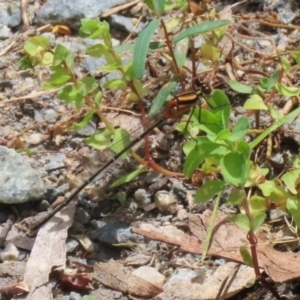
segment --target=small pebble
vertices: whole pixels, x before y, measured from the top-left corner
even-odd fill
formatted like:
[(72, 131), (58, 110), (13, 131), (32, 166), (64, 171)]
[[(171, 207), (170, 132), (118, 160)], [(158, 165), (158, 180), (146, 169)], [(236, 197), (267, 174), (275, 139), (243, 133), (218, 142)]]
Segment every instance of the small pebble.
[(66, 242), (66, 252), (68, 253), (72, 252), (78, 247), (79, 243), (76, 239), (70, 238), (68, 238)]
[(177, 210), (177, 203), (176, 199), (173, 194), (172, 194), (167, 191), (158, 191), (155, 195), (155, 204), (159, 211), (163, 213), (168, 213), (173, 215), (176, 214)]
[(19, 251), (15, 245), (13, 243), (9, 242), (10, 243), (7, 243), (3, 251), (1, 251), (0, 256), (1, 261), (18, 261), (19, 257)]
[(179, 211), (178, 209), (177, 216), (178, 220), (181, 221), (186, 220), (188, 217), (188, 212), (184, 209), (180, 209)]
[(161, 289), (165, 281), (165, 276), (158, 272), (155, 268), (146, 266), (143, 266), (137, 269), (132, 272), (132, 275), (136, 276), (144, 280), (145, 281), (150, 283), (155, 286)]

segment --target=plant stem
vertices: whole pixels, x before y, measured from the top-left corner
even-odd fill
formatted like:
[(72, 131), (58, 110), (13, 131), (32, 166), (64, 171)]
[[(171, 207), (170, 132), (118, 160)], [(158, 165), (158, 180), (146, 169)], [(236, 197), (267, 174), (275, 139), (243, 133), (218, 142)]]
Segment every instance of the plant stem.
[[(281, 300), (281, 298), (275, 289), (263, 278), (261, 273), (260, 270), (257, 252), (257, 239), (252, 229), (247, 233), (247, 238), (250, 244), (250, 248), (253, 266), (255, 274), (256, 277), (261, 281), (262, 285), (272, 293), (277, 300)], [(246, 198), (243, 204), (243, 207), (248, 218), (250, 222), (251, 225), (252, 223), (252, 216), (250, 212), (248, 200)]]

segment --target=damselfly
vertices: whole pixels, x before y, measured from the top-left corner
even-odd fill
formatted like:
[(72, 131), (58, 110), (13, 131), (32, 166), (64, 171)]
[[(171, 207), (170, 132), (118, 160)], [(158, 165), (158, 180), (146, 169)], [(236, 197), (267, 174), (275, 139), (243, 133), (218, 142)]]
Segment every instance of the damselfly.
[[(92, 182), (95, 178), (109, 167), (127, 151), (129, 150), (137, 143), (151, 132), (154, 128), (159, 126), (175, 114), (176, 118), (187, 112), (197, 101), (200, 93), (194, 92), (185, 92), (178, 95), (173, 99), (169, 103), (167, 107), (167, 113), (163, 114), (161, 118), (150, 125), (151, 126), (136, 138), (126, 145), (124, 147), (121, 151), (117, 153), (110, 159), (100, 168), (92, 174), (89, 178), (85, 178), (83, 182), (77, 187), (65, 201), (56, 207), (50, 212), (46, 216), (39, 220), (30, 227), (29, 234), (31, 234), (43, 224), (46, 222), (59, 211), (79, 195), (79, 193), (83, 191), (86, 186)], [(145, 163), (151, 167), (153, 167), (153, 160)], [(174, 173), (170, 172), (171, 177)]]

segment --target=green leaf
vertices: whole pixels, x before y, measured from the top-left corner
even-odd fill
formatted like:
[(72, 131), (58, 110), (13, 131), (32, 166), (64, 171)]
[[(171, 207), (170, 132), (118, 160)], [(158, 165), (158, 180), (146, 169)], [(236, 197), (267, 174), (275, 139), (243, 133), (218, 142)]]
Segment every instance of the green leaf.
[(135, 78), (140, 79), (144, 76), (146, 57), (148, 52), (150, 41), (153, 35), (159, 24), (160, 20), (161, 19), (154, 19), (154, 20), (150, 22), (148, 26), (144, 29), (142, 31), (139, 35), (136, 41), (133, 58), (134, 66), (133, 64)]
[(116, 71), (120, 66), (121, 68), (121, 63), (117, 61), (117, 62), (112, 63), (106, 66), (102, 66), (98, 69), (104, 72), (112, 72)]
[(229, 138), (231, 134), (231, 132), (227, 129), (223, 129), (225, 130), (222, 130), (219, 132), (218, 133), (214, 140), (213, 140), (214, 142), (223, 141), (227, 141)]
[(225, 181), (235, 186), (243, 185), (247, 180), (249, 175), (250, 170), (246, 160), (243, 154), (239, 152), (230, 152), (222, 158), (220, 162), (221, 172), (223, 176)]
[(219, 48), (212, 45), (211, 44), (203, 43), (200, 48), (201, 58), (202, 56), (204, 60), (216, 61), (220, 58), (221, 52)]
[(85, 86), (82, 82), (78, 81), (77, 85), (73, 85), (72, 88), (72, 89), (69, 93), (69, 97), (70, 101), (75, 102), (76, 108), (78, 111), (84, 104), (84, 98), (86, 95), (86, 91)]
[(246, 198), (246, 194), (244, 189), (234, 189), (231, 193), (227, 201), (226, 202), (227, 205), (240, 205), (244, 202)]
[(110, 188), (116, 187), (122, 185), (122, 184), (127, 183), (131, 181), (144, 171), (147, 167), (148, 166), (144, 165), (142, 166), (141, 166), (136, 170), (130, 173), (123, 176), (117, 180), (111, 185), (110, 184)]
[(286, 207), (289, 212), (293, 217), (293, 219), (299, 229), (300, 227), (300, 202), (298, 197), (297, 196), (293, 196), (287, 199)]
[(286, 202), (288, 198), (292, 196), (289, 192), (286, 191), (284, 187), (280, 186), (280, 185), (275, 183), (275, 187), (270, 196), (271, 201), (275, 203), (281, 205), (279, 204)]
[(104, 44), (96, 44), (86, 49), (86, 54), (92, 57), (98, 58), (99, 57), (108, 53), (109, 53), (109, 47)]
[(229, 79), (228, 84), (230, 87), (230, 88), (239, 93), (247, 94), (251, 94), (253, 92), (253, 88), (249, 86), (245, 85), (234, 80), (230, 80)]
[(152, 102), (151, 108), (148, 115), (149, 115), (150, 118), (158, 113), (160, 110), (165, 104), (165, 102), (167, 98), (170, 94), (173, 89), (177, 83), (178, 81), (178, 76), (174, 76), (170, 82), (165, 86), (161, 88)]
[(264, 213), (260, 213), (256, 215), (255, 215), (252, 221), (252, 232), (257, 232), (260, 227), (263, 223), (266, 218), (266, 214)]
[[(134, 48), (135, 44), (133, 43), (129, 44), (125, 44), (116, 46), (114, 46), (113, 49), (116, 53), (120, 53), (130, 51), (134, 51)], [(149, 50), (156, 50), (165, 47), (166, 44), (163, 42), (150, 42), (149, 46)]]
[(71, 79), (71, 76), (67, 74), (65, 69), (63, 67), (59, 66), (55, 67), (53, 67), (50, 69), (54, 71), (54, 72), (48, 80), (42, 87), (44, 88), (42, 89), (49, 89), (63, 86), (65, 84)]
[(60, 44), (57, 44), (55, 48), (53, 60), (53, 66), (57, 66), (59, 65), (66, 60), (69, 54), (69, 50), (67, 48)]
[(193, 114), (196, 118), (196, 116), (200, 116), (199, 123), (194, 126), (210, 135), (212, 135), (215, 140), (217, 136), (221, 131), (228, 128), (224, 126), (222, 117), (221, 112), (216, 113), (210, 112), (212, 111), (197, 108), (196, 110), (195, 108)]
[(275, 86), (277, 90), (281, 95), (289, 97), (294, 96), (296, 96), (300, 94), (300, 89), (296, 87), (289, 87), (279, 83), (276, 83)]
[(127, 87), (127, 82), (123, 81), (125, 80), (119, 79), (114, 79), (110, 80), (106, 82), (105, 81), (104, 87), (112, 90), (125, 90)]
[(188, 48), (189, 50), (189, 39), (187, 38), (182, 40), (175, 45), (174, 54), (178, 67), (180, 68), (183, 66), (186, 59)]
[(275, 186), (275, 182), (270, 180), (266, 180), (262, 183), (257, 185), (261, 190), (263, 194), (265, 197), (269, 197), (274, 190)]
[(281, 56), (281, 62), (282, 66), (286, 73), (289, 73), (291, 68), (290, 62), (289, 61), (285, 56)]
[(43, 66), (51, 66), (53, 63), (53, 54), (50, 52), (45, 52), (42, 59), (41, 64)]
[(93, 91), (96, 89), (94, 88), (98, 88), (97, 82), (95, 78), (91, 76), (87, 76), (83, 77), (80, 81), (81, 82), (85, 85), (86, 93), (88, 94)]
[(235, 142), (243, 138), (247, 133), (250, 127), (248, 118), (243, 116), (240, 118), (239, 118), (229, 138), (228, 138), (230, 141)]
[(245, 102), (243, 107), (246, 109), (253, 110), (266, 110), (268, 109), (266, 105), (264, 104), (263, 100), (258, 94), (254, 94)]
[(20, 67), (22, 70), (33, 69), (34, 67), (34, 65), (31, 60), (29, 56), (27, 55), (26, 55), (19, 60), (20, 66)]
[(87, 144), (96, 149), (101, 150), (107, 149), (107, 148), (111, 143), (111, 133), (109, 129), (106, 128), (89, 137), (84, 140), (86, 144)]
[(245, 265), (249, 266), (253, 268), (253, 261), (250, 253), (246, 247), (245, 246), (241, 246), (240, 249), (240, 253), (242, 257), (245, 264)]
[(185, 175), (185, 176), (189, 177), (194, 171), (207, 157), (217, 155), (223, 155), (226, 150), (227, 149), (223, 146), (209, 141), (207, 142), (203, 141), (201, 144), (197, 144), (195, 148), (188, 155), (184, 165), (183, 171)]
[(211, 244), (212, 238), (215, 228), (216, 221), (218, 214), (220, 204), (222, 195), (222, 192), (220, 192), (215, 202), (213, 212), (211, 217), (209, 226), (207, 227), (205, 240), (203, 246), (201, 262), (204, 263), (206, 256), (206, 255), (208, 252)]
[(143, 84), (140, 80), (136, 79), (133, 79), (133, 83), (136, 91), (138, 93), (139, 99), (143, 99), (146, 94), (147, 94), (147, 90), (146, 89), (143, 85)]
[(209, 110), (216, 115), (219, 111), (220, 112), (222, 117), (222, 123), (223, 129), (227, 129), (229, 124), (230, 112), (231, 107), (230, 106), (230, 102), (226, 94), (222, 91), (218, 89), (214, 90), (209, 100), (211, 107)]
[(280, 75), (280, 70), (276, 70), (273, 75), (269, 78), (268, 78), (267, 82), (266, 91), (269, 91), (274, 87), (278, 80)]
[(281, 119), (282, 117), (283, 119), (283, 115), (282, 114), (278, 112), (278, 110), (274, 108), (271, 104), (269, 104), (267, 105), (269, 113), (272, 118), (277, 121)]
[(231, 23), (229, 20), (218, 20), (216, 21), (207, 21), (189, 28), (185, 30), (181, 31), (181, 33), (174, 38), (172, 42), (175, 43), (176, 43), (183, 39), (191, 36), (196, 35), (200, 33), (205, 33), (209, 31), (211, 31), (217, 28), (228, 25)]
[(122, 192), (118, 192), (116, 195), (118, 200), (121, 204), (123, 206), (125, 205), (127, 200), (126, 195), (126, 193)]
[(74, 125), (68, 128), (71, 130), (76, 130), (80, 129), (84, 127), (89, 123), (96, 111), (94, 110), (92, 110), (88, 112), (80, 123)]
[(210, 181), (206, 181), (197, 192), (195, 198), (195, 203), (202, 203), (206, 202), (212, 198), (214, 196), (220, 192), (224, 190), (224, 189), (227, 185), (227, 183), (217, 180), (208, 180)]
[(242, 214), (236, 214), (229, 219), (234, 223), (240, 228), (245, 231), (248, 232), (251, 230), (251, 226), (249, 220), (246, 215)]
[(37, 55), (38, 53), (42, 53), (46, 52), (49, 48), (50, 47), (50, 43), (48, 39), (46, 37), (42, 36), (34, 36), (36, 37), (29, 38), (25, 44), (24, 46), (24, 50), (28, 55), (33, 56)]
[(255, 217), (257, 215), (263, 213), (267, 211), (267, 207), (266, 200), (265, 198), (260, 196), (255, 195), (251, 197), (250, 196), (249, 203), (250, 211), (251, 215)]
[(196, 147), (197, 147), (202, 144), (200, 143), (210, 142), (206, 136), (201, 136), (194, 139), (190, 140), (185, 143), (183, 147), (183, 151), (186, 156), (188, 156), (191, 151)]
[(129, 82), (134, 80), (134, 74), (133, 65), (133, 61), (131, 60), (128, 64), (123, 66), (123, 69), (125, 73), (123, 77), (125, 78), (125, 81)]
[(241, 140), (237, 142), (236, 147), (236, 151), (241, 152), (244, 156), (246, 160), (249, 159), (251, 151), (249, 144), (243, 140)]
[[(151, 0), (151, 1), (153, 5), (153, 11), (157, 14), (161, 16), (164, 12), (165, 8), (165, 0)], [(149, 0), (146, 0), (145, 3), (150, 2)]]
[(92, 39), (96, 39), (101, 38), (105, 39), (109, 33), (109, 25), (106, 21), (100, 22), (99, 20), (93, 19), (81, 19), (81, 23), (82, 25), (79, 30), (80, 37), (81, 36), (86, 38), (88, 37)]
[[(126, 130), (122, 128), (117, 128), (119, 129), (115, 129), (114, 133), (114, 137), (112, 143), (108, 148), (110, 149), (117, 154), (124, 150), (125, 147), (130, 144), (130, 136)], [(121, 158), (126, 158), (130, 150), (126, 151), (122, 154)]]
[(297, 189), (296, 191), (295, 185), (299, 177), (300, 173), (300, 169), (296, 169), (296, 170), (291, 171), (284, 174), (281, 178), (284, 183), (290, 192), (294, 194), (297, 194)]
[(76, 106), (77, 109), (79, 109), (83, 106), (84, 102), (84, 98), (86, 94), (85, 86), (83, 82), (78, 81), (77, 85), (73, 84), (65, 87), (61, 90), (59, 91), (58, 96), (62, 101), (66, 103), (70, 103), (74, 102)]
[(294, 52), (292, 55), (296, 62), (299, 67), (300, 64), (300, 52)]
[(96, 108), (99, 108), (102, 100), (103, 98), (103, 94), (100, 90), (96, 95), (94, 101), (94, 102), (96, 106)]

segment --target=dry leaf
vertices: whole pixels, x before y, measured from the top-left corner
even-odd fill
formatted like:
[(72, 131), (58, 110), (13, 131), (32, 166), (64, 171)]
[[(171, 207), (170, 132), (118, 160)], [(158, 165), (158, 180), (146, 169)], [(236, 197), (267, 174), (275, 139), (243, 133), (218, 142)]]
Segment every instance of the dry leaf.
[(62, 276), (59, 281), (61, 285), (69, 290), (82, 291), (88, 291), (92, 289), (91, 283), (92, 281), (90, 277), (86, 274), (82, 273), (80, 273), (73, 276)]
[(150, 298), (155, 296), (162, 292), (162, 289), (132, 274), (128, 269), (124, 267), (120, 264), (112, 260), (108, 261), (110, 262), (104, 263), (100, 263), (94, 266), (94, 279), (107, 286), (113, 289), (126, 293), (140, 297), (148, 297)]
[(48, 138), (49, 140), (49, 135), (42, 134), (38, 133), (34, 133), (30, 135), (26, 138), (26, 142), (31, 145), (37, 145), (47, 140)]
[[(202, 243), (205, 239), (206, 235), (206, 229), (209, 225), (211, 221), (211, 211), (207, 210), (201, 215), (190, 215), (189, 222), (189, 226), (191, 231), (199, 240), (184, 233), (172, 225), (156, 228), (150, 224), (139, 224), (138, 227), (133, 227), (132, 231), (150, 238), (177, 245), (179, 245), (181, 250), (185, 252), (200, 254), (202, 253)], [(298, 268), (298, 262), (300, 258), (300, 253), (295, 253), (281, 252), (274, 249), (267, 239), (263, 232), (256, 233), (259, 266), (264, 269), (274, 282), (283, 282), (300, 277), (300, 271)], [(239, 250), (241, 246), (249, 246), (246, 236), (246, 232), (238, 228), (234, 223), (230, 222), (224, 214), (219, 213), (216, 221), (215, 228), (208, 255), (221, 257), (244, 263)]]
[(85, 235), (72, 235), (71, 237), (75, 238), (81, 245), (84, 249), (85, 251), (89, 253), (94, 251), (94, 247), (92, 241)]
[(27, 263), (26, 270), (24, 276), (24, 280), (28, 285), (30, 289), (30, 293), (26, 298), (26, 300), (48, 300), (52, 299), (52, 287), (49, 281), (49, 274), (55, 269), (65, 269), (66, 255), (65, 244), (68, 233), (68, 229), (72, 224), (76, 206), (76, 202), (70, 202), (67, 206), (50, 219), (47, 223), (42, 226), (37, 235), (36, 240)]
[(25, 282), (21, 281), (22, 282), (19, 282), (2, 287), (1, 288), (0, 290), (2, 294), (7, 295), (13, 296), (16, 295), (27, 293), (29, 292), (29, 288), (27, 284)]
[(70, 29), (66, 26), (62, 25), (54, 25), (52, 29), (52, 33), (56, 35), (60, 34), (61, 35), (66, 35), (71, 36), (71, 34), (72, 34)]
[[(171, 288), (154, 298), (154, 300), (171, 300), (175, 299), (180, 300), (215, 300), (222, 285), (223, 281), (227, 278), (225, 289), (228, 287), (228, 290), (221, 295), (225, 298), (221, 299), (226, 299), (231, 297), (240, 291), (244, 288), (248, 281), (254, 278), (254, 274), (253, 269), (247, 266), (241, 266), (238, 264), (233, 262), (229, 262), (216, 268), (206, 272), (204, 282), (200, 284), (188, 281), (179, 283), (171, 287)], [(236, 271), (236, 268), (240, 268)]]

